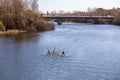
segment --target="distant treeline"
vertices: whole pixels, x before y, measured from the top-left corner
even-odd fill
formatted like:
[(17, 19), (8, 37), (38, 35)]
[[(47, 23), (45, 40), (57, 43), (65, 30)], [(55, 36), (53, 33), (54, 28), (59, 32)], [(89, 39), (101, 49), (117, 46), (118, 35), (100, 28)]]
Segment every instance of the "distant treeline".
[(48, 23), (44, 21), (42, 17), (40, 12), (38, 10), (38, 4), (37, 0), (0, 0), (0, 31), (6, 31), (10, 29), (26, 30), (29, 31), (39, 31), (52, 30), (54, 29), (53, 25)]
[(75, 10), (72, 12), (66, 12), (62, 10), (58, 11), (59, 12), (55, 11), (47, 12), (47, 15), (52, 16), (114, 16), (120, 12), (119, 8), (106, 9), (100, 8), (89, 8), (85, 11), (79, 11)]

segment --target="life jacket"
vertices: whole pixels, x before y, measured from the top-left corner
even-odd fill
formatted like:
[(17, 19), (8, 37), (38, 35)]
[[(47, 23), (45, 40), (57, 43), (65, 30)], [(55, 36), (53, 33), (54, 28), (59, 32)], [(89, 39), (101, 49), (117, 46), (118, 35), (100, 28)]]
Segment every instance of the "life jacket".
[(59, 50), (57, 51), (58, 55), (61, 55), (62, 52)]

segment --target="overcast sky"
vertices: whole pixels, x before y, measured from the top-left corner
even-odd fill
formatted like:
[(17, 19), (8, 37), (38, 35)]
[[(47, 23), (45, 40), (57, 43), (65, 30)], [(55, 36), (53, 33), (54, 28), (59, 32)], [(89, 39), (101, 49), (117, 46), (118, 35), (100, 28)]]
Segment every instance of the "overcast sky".
[(86, 11), (88, 7), (92, 8), (96, 7), (94, 8), (102, 8), (109, 9), (115, 7), (117, 8), (120, 7), (120, 0), (38, 0), (39, 2), (39, 10), (43, 12), (52, 11), (56, 10), (57, 11), (61, 10), (68, 11), (72, 11), (77, 10), (82, 11)]

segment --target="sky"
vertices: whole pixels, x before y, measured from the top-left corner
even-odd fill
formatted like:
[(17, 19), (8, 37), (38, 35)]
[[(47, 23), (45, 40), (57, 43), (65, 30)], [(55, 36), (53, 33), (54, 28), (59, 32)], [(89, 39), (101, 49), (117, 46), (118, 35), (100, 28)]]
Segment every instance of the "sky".
[(79, 11), (85, 11), (89, 8), (87, 7), (94, 8), (101, 8), (110, 9), (114, 7), (116, 8), (120, 7), (120, 0), (38, 0), (39, 5), (39, 9), (40, 11), (46, 13), (44, 12), (51, 11), (61, 11), (59, 10), (70, 11), (71, 12), (76, 10)]

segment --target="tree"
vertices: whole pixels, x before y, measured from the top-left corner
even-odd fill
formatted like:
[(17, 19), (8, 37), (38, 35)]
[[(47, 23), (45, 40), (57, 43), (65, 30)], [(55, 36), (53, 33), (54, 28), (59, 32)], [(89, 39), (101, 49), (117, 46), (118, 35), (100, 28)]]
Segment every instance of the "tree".
[(32, 11), (38, 11), (38, 6), (37, 2), (38, 4), (37, 0), (33, 0), (31, 5), (32, 9)]
[(5, 27), (2, 21), (0, 21), (0, 31), (5, 31)]

